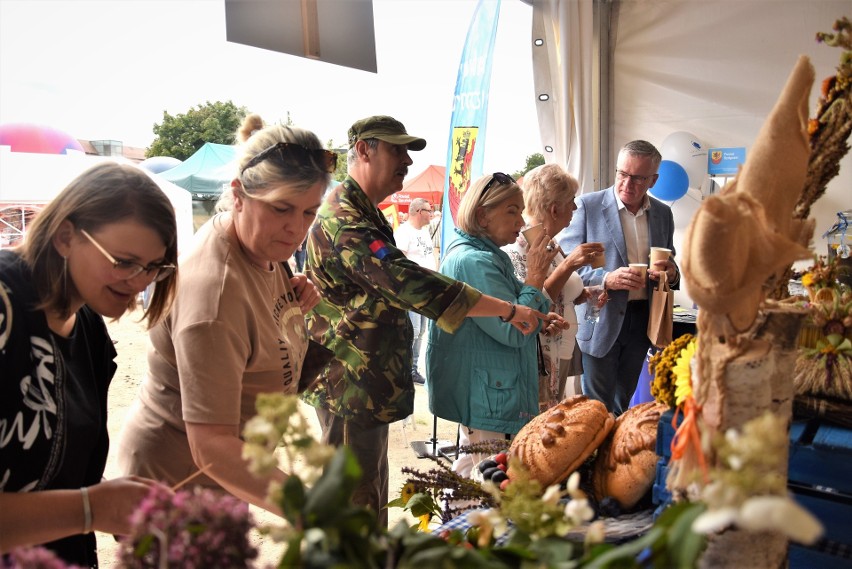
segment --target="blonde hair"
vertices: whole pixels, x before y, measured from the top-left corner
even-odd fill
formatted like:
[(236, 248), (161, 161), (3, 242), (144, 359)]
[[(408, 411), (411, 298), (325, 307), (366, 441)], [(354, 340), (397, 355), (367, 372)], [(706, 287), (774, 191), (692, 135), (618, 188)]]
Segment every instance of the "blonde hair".
[(480, 178), (465, 192), (456, 215), (456, 224), (459, 229), (472, 236), (480, 237), (485, 235), (484, 228), (478, 223), (477, 214), (481, 207), (486, 212), (509, 199), (522, 194), (521, 188), (514, 182), (500, 184), (495, 180), (485, 193), (485, 188), (494, 176), (490, 174)]
[(579, 182), (560, 165), (552, 163), (539, 166), (525, 174), (523, 190), (526, 214), (532, 219), (542, 220), (554, 204), (561, 210), (574, 199), (579, 188)]
[[(247, 169), (246, 165), (257, 155), (278, 143), (289, 143), (298, 145), (309, 150), (324, 150), (318, 137), (312, 132), (295, 126), (281, 125), (265, 126), (260, 116), (256, 114), (250, 114), (245, 119), (235, 135), (242, 146), (237, 166), (238, 170), (236, 178), (240, 183), (241, 191), (251, 198), (266, 201), (275, 201), (307, 190), (321, 181), (327, 186), (331, 179), (331, 175), (308, 161), (297, 166), (285, 165), (275, 160), (263, 160)], [(217, 211), (230, 210), (233, 206), (234, 188), (229, 186), (222, 194), (216, 206)]]

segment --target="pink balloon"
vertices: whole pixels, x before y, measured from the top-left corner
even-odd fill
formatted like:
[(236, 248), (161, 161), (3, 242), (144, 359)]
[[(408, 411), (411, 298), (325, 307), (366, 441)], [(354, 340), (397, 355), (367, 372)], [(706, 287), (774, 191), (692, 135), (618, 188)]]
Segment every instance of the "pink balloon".
[(18, 123), (0, 124), (0, 146), (10, 146), (12, 152), (20, 152), (50, 154), (66, 154), (68, 149), (84, 152), (83, 148), (77, 140), (69, 134), (54, 128), (41, 125)]

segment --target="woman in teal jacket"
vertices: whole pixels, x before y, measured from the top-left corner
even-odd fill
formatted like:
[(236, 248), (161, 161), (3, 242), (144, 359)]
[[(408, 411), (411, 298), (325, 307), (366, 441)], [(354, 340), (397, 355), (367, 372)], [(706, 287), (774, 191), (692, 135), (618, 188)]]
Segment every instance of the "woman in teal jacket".
[[(495, 439), (507, 440), (538, 413), (538, 374), (536, 334), (525, 335), (508, 323), (508, 319), (494, 318), (468, 318), (452, 335), (431, 324), (426, 356), (430, 412), (438, 417), (459, 423), (459, 445), (464, 446)], [(528, 272), (525, 282), (517, 281), (510, 258), (500, 247), (514, 242), (525, 223), (523, 217), (524, 203), (522, 191), (512, 178), (500, 172), (481, 178), (465, 192), (456, 216), (456, 237), (448, 246), (439, 271), (472, 286), (487, 294), (503, 299), (514, 305), (523, 305), (545, 313), (549, 310), (550, 300), (542, 289), (549, 267), (557, 252), (550, 235), (543, 234), (532, 244), (528, 254)], [(453, 470), (467, 477), (481, 456), (461, 453), (453, 465)], [(554, 331), (566, 325), (561, 316), (550, 312), (547, 323), (548, 329)]]

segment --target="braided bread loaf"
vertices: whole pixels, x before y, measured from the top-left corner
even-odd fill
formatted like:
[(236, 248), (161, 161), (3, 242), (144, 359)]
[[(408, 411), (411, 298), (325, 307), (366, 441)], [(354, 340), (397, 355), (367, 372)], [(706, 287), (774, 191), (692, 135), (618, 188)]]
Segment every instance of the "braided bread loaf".
[[(536, 417), (522, 428), (511, 444), (509, 454), (518, 458), (527, 470), (531, 478), (537, 480), (545, 487), (563, 481), (586, 460), (604, 440), (612, 428), (615, 421), (602, 402), (579, 395), (564, 400)], [(512, 479), (512, 469), (510, 465), (508, 474)]]
[(595, 495), (600, 500), (608, 496), (615, 499), (624, 510), (630, 510), (639, 502), (652, 486), (655, 478), (657, 460), (656, 445), (657, 433), (660, 415), (668, 408), (664, 405), (651, 401), (630, 408), (616, 420), (615, 425), (606, 441), (602, 444), (595, 459), (592, 479)]

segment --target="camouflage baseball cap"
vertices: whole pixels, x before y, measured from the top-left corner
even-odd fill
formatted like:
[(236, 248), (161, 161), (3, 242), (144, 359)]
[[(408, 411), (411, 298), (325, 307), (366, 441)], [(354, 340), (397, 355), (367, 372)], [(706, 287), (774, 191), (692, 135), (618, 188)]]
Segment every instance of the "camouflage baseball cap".
[(419, 151), (426, 147), (425, 139), (412, 136), (407, 133), (403, 124), (392, 117), (379, 115), (361, 119), (353, 124), (348, 131), (349, 146), (353, 147), (356, 141), (367, 139), (378, 139), (393, 144), (406, 145), (409, 150)]

